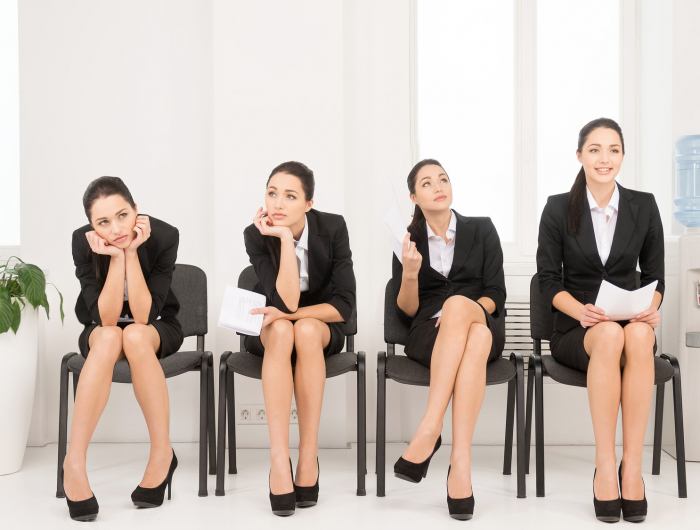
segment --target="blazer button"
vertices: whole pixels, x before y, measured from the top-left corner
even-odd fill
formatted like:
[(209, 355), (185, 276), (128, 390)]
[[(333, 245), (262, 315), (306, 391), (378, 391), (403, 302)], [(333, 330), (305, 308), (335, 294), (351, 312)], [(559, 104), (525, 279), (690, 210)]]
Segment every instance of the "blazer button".
[(606, 273), (604, 273), (601, 275), (601, 279), (605, 280), (607, 281), (609, 277), (608, 276)]
[(447, 286), (449, 285), (449, 282), (445, 281), (447, 282), (444, 282), (444, 285)]

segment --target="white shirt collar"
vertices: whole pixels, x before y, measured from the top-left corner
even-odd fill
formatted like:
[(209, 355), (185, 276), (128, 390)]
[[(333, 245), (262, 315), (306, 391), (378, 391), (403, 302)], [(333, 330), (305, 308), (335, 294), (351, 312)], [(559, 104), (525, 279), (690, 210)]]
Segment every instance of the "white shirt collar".
[(308, 251), (308, 219), (305, 214), (305, 225), (302, 233), (298, 241), (294, 239), (295, 248), (300, 248)]
[[(619, 189), (617, 183), (615, 183), (615, 188), (612, 196), (608, 204), (608, 207), (612, 207), (615, 211), (620, 211), (618, 210), (619, 204)], [(589, 206), (590, 209), (596, 208), (600, 208), (595, 200), (587, 185), (586, 190)]]
[[(451, 217), (449, 225), (447, 231), (446, 235), (448, 239), (453, 239), (456, 232), (456, 224), (457, 220), (455, 215), (453, 211), (451, 211)], [(427, 233), (428, 237), (437, 237), (432, 230), (426, 219)]]

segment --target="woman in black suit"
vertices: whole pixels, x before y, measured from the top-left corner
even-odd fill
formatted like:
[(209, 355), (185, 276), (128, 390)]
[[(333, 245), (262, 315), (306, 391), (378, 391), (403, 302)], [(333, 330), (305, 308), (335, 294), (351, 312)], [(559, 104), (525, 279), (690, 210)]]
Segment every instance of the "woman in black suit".
[[(325, 358), (342, 351), (345, 340), (345, 323), (351, 319), (355, 305), (355, 282), (347, 226), (342, 216), (313, 210), (314, 174), (308, 167), (298, 162), (287, 162), (275, 167), (267, 181), (264, 212), (261, 207), (244, 233), (245, 246), (259, 282), (254, 289), (267, 297), (267, 307), (253, 310), (252, 314), (264, 314), (260, 337), (247, 336), (245, 340), (246, 350), (263, 357), (262, 380), (271, 445), (270, 499), (273, 513), (277, 515), (292, 515), (296, 506), (314, 506), (318, 498), (318, 433), (326, 375)], [(296, 399), (300, 439), (296, 478), (290, 473), (291, 463), (289, 452), (289, 421), (293, 392)]]
[(83, 197), (83, 204), (89, 223), (73, 232), (72, 251), (81, 290), (75, 309), (77, 318), (85, 327), (79, 338), (80, 352), (86, 359), (78, 384), (71, 429), (71, 440), (63, 465), (64, 489), (71, 517), (78, 520), (95, 519), (99, 508), (89, 485), (86, 469), (86, 453), (93, 432), (108, 400), (114, 366), (117, 361), (126, 358), (130, 365), (134, 390), (148, 427), (151, 444), (149, 461), (141, 483), (132, 494), (134, 505), (144, 507), (153, 507), (162, 505), (166, 484), (169, 488), (177, 461), (169, 439), (169, 402), (165, 378), (158, 360), (177, 351), (184, 340), (182, 330), (176, 316), (180, 307), (170, 287), (178, 250), (179, 234), (177, 229), (159, 220), (139, 214), (128, 188), (118, 177), (100, 177), (89, 185)]
[[(605, 521), (618, 521), (621, 509), (625, 520), (643, 521), (647, 508), (641, 471), (643, 443), (654, 385), (655, 328), (660, 324), (659, 306), (664, 292), (664, 246), (663, 229), (658, 208), (652, 194), (626, 189), (615, 182), (624, 157), (624, 140), (619, 125), (611, 119), (600, 118), (589, 123), (579, 133), (577, 155), (582, 167), (569, 193), (550, 196), (541, 217), (537, 258), (540, 291), (556, 313), (550, 346), (553, 357), (566, 366), (587, 372), (589, 402), (596, 443), (596, 472), (594, 476), (594, 504), (597, 517)], [(635, 290), (637, 262), (641, 270), (641, 286), (658, 281), (650, 308), (628, 321), (612, 322), (594, 303), (603, 280), (628, 290)], [(616, 471), (615, 435), (619, 405), (623, 411), (623, 455), (620, 468)]]
[(426, 159), (415, 165), (407, 179), (411, 200), (417, 205), (403, 245), (402, 260), (393, 257), (393, 281), (399, 318), (411, 326), (405, 352), (408, 357), (431, 369), (429, 398), (426, 412), (406, 451), (395, 465), (395, 476), (416, 483), (425, 476), (430, 459), (441, 444), (440, 434), (446, 408), (452, 398), (453, 442), (447, 488), (449, 514), (456, 519), (472, 518), (474, 503), (470, 471), (472, 437), (485, 392), (487, 363), (501, 356), (505, 341), (504, 332), (495, 319), (503, 316), (506, 296), (502, 251), (498, 235), (490, 217), (465, 217), (451, 210), (452, 190), (448, 175), (437, 160)]

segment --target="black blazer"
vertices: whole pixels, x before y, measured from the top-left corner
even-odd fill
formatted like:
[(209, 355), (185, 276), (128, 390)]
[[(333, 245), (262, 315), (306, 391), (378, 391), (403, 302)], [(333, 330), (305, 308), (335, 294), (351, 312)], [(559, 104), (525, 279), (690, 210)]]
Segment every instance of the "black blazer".
[[(179, 233), (176, 228), (149, 215), (151, 230), (150, 238), (138, 247), (137, 253), (146, 283), (153, 300), (148, 320), (149, 325), (159, 317), (163, 319), (176, 317), (179, 310), (179, 303), (170, 286), (177, 256), (179, 241)], [(92, 261), (92, 251), (84, 234), (94, 229), (88, 224), (72, 232), (72, 250), (77, 276), (81, 285), (81, 292), (77, 300), (75, 308), (76, 316), (81, 323), (88, 325), (93, 322), (102, 325), (98, 307), (98, 300), (105, 282), (98, 282)], [(126, 300), (121, 314), (130, 313)]]
[[(489, 217), (465, 217), (453, 211), (457, 217), (454, 256), (452, 266), (447, 279), (431, 267), (426, 222), (422, 227), (422, 236), (416, 247), (422, 256), (422, 262), (418, 277), (419, 287), (419, 306), (417, 314), (412, 318), (407, 315), (395, 304), (399, 318), (412, 329), (428, 320), (441, 309), (446, 300), (452, 295), (462, 295), (475, 301), (482, 297), (487, 297), (493, 300), (497, 308), (493, 315), (496, 319), (504, 310), (506, 294), (503, 265), (503, 255), (497, 231)], [(395, 297), (398, 297), (402, 281), (403, 267), (397, 257), (393, 254), (393, 284)]]
[[(324, 303), (332, 305), (339, 313), (346, 323), (350, 321), (356, 302), (356, 286), (347, 227), (344, 218), (340, 215), (326, 213), (311, 209), (306, 214), (308, 226), (309, 291), (300, 293), (299, 308)], [(266, 305), (275, 307), (285, 313), (292, 314), (277, 292), (276, 285), (278, 274), (278, 268), (274, 267), (263, 236), (255, 225), (251, 224), (244, 231), (245, 247), (258, 279), (253, 291), (267, 296)]]
[(537, 265), (540, 291), (555, 314), (555, 329), (564, 333), (580, 325), (580, 321), (557, 310), (551, 303), (558, 292), (566, 291), (582, 304), (595, 303), (603, 279), (623, 289), (636, 290), (636, 268), (639, 261), (642, 287), (658, 280), (656, 290), (663, 295), (665, 287), (664, 278), (664, 235), (658, 207), (652, 194), (624, 188), (618, 184), (619, 196), (618, 215), (610, 254), (604, 266), (598, 253), (590, 210), (587, 200), (581, 214), (579, 231), (574, 237), (568, 233), (568, 193), (550, 196), (542, 214), (539, 231), (537, 258)]

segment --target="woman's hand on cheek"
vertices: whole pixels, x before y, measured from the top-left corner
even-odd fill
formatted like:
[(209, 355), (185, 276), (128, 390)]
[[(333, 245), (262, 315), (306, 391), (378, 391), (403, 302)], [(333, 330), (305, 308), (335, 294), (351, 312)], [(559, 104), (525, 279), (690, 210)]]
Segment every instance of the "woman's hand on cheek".
[(115, 246), (111, 245), (94, 231), (86, 232), (86, 237), (91, 249), (94, 253), (102, 255), (115, 256), (115, 257), (124, 252), (123, 250)]
[(291, 229), (286, 226), (274, 226), (272, 221), (269, 216), (267, 211), (264, 211), (260, 206), (255, 216), (253, 222), (263, 236), (268, 236), (277, 237), (281, 239), (287, 236), (291, 236)]
[(254, 315), (259, 314), (263, 314), (264, 316), (262, 326), (263, 328), (269, 325), (273, 322), (283, 317), (284, 313), (278, 309), (272, 306), (267, 307), (254, 309), (249, 312)]
[(149, 218), (146, 216), (138, 216), (136, 219), (136, 223), (133, 230), (136, 234), (129, 245), (128, 250), (134, 250), (136, 249), (147, 240), (149, 239), (151, 231), (150, 222)]

